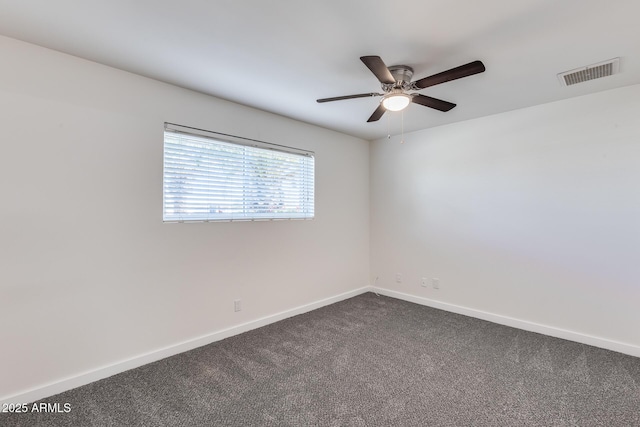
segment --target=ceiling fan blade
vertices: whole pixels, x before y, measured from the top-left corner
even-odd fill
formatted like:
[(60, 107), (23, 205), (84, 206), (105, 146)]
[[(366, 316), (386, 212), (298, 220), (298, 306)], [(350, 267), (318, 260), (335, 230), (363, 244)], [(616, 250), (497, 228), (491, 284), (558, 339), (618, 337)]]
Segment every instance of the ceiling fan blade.
[(414, 82), (414, 86), (419, 89), (421, 89), (457, 79), (480, 73), (485, 71), (485, 65), (480, 61), (473, 61), (473, 62), (427, 77), (418, 80)]
[(363, 56), (359, 59), (367, 66), (380, 82), (386, 84), (395, 84), (396, 82), (391, 73), (383, 61), (379, 56)]
[(376, 93), (365, 93), (361, 94), (350, 95), (335, 97), (318, 99), (317, 102), (320, 103), (336, 101), (350, 99), (359, 98), (370, 97), (381, 96), (384, 94)]
[(378, 107), (369, 118), (366, 122), (371, 122), (378, 121), (382, 116), (385, 112), (386, 110), (382, 104), (381, 103)]
[(452, 103), (442, 100), (419, 94), (414, 94), (412, 98), (412, 102), (428, 107), (436, 109), (445, 112), (450, 110), (456, 106), (456, 104)]

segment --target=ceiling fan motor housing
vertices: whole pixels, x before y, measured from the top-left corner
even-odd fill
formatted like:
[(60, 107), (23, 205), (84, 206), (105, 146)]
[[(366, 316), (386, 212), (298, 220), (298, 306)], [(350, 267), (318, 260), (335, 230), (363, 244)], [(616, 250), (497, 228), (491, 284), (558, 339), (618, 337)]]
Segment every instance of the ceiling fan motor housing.
[(413, 70), (411, 67), (404, 65), (397, 65), (388, 67), (391, 74), (397, 83), (390, 85), (383, 84), (382, 86), (384, 91), (389, 91), (395, 88), (403, 89), (408, 90), (410, 86), (411, 79), (413, 75)]

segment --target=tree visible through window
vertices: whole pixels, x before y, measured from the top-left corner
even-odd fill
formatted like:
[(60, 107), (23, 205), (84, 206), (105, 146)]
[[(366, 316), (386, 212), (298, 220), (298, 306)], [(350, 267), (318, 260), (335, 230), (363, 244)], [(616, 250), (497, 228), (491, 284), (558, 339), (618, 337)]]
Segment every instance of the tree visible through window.
[(311, 153), (296, 153), (235, 143), (193, 134), (166, 130), (164, 137), (164, 200), (163, 221), (195, 221), (314, 218), (314, 158)]

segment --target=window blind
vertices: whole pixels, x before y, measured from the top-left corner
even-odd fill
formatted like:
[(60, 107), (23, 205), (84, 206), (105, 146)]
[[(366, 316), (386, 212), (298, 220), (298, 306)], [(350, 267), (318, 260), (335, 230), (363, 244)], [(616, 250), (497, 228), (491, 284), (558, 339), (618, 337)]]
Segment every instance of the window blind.
[(167, 129), (164, 134), (163, 221), (174, 221), (258, 220), (263, 219), (306, 219), (314, 217), (314, 156), (309, 153), (301, 154), (231, 142), (216, 138)]

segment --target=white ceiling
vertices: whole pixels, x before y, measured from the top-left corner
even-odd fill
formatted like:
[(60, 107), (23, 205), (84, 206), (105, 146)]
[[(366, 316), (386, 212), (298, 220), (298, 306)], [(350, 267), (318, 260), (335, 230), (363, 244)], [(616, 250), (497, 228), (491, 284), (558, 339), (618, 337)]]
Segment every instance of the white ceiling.
[[(0, 0), (0, 34), (15, 38), (229, 100), (368, 139), (401, 133), (402, 122), (407, 132), (633, 84), (640, 83), (640, 0), (408, 0), (401, 2), (362, 0), (171, 0)], [(364, 55), (380, 55), (387, 65), (405, 64), (415, 68), (414, 80), (475, 60), (482, 60), (488, 70), (484, 73), (421, 90), (424, 94), (459, 104), (455, 109), (445, 113), (413, 104), (403, 113), (388, 113), (377, 123), (365, 123), (379, 103), (379, 98), (364, 98), (321, 104), (314, 102), (318, 98), (380, 91), (380, 84), (358, 58)], [(557, 79), (557, 73), (616, 57), (621, 57), (620, 74), (564, 88)]]

